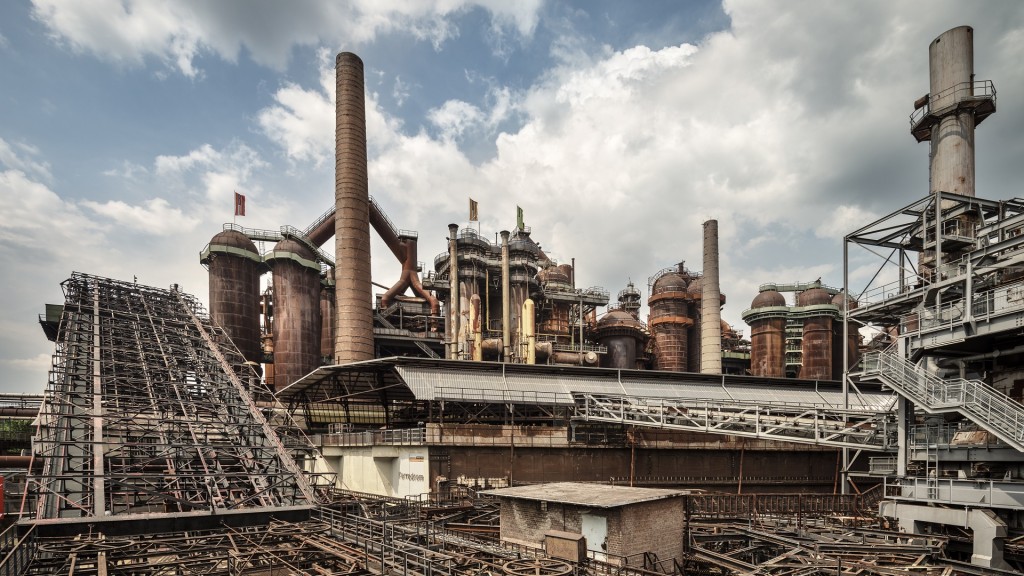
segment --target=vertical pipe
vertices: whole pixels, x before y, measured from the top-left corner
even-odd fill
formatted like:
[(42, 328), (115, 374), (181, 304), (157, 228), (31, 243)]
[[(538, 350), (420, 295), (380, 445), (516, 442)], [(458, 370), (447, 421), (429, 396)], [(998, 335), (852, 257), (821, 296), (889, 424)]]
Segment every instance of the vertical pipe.
[(701, 302), (701, 359), (700, 368), (702, 374), (720, 374), (722, 370), (721, 325), (718, 238), (718, 222), (712, 219), (703, 223), (703, 274)]
[(458, 224), (449, 224), (449, 270), (450, 290), (448, 327), (449, 339), (449, 359), (459, 359), (459, 348), (460, 328), (459, 324), (460, 316), (460, 299), (461, 301), (457, 257), (457, 238)]
[(482, 353), (481, 300), (479, 294), (474, 294), (470, 301), (470, 323), (473, 339), (471, 359), (475, 361), (482, 361)]
[(509, 257), (509, 231), (504, 230), (500, 232), (501, 236), (501, 263), (502, 285), (502, 329), (503, 361), (508, 363), (511, 359), (510, 336), (510, 324), (511, 320), (510, 301), (510, 280), (509, 276), (510, 272)]
[(527, 298), (524, 302), (522, 308), (522, 314), (523, 334), (526, 346), (525, 357), (527, 364), (536, 364), (535, 319), (535, 311), (533, 299)]
[(371, 276), (365, 109), (363, 71), (363, 63), (359, 57), (349, 52), (341, 52), (336, 59), (336, 105), (335, 244), (337, 261), (346, 273), (336, 275), (336, 311), (338, 322), (335, 332), (334, 354), (339, 364), (372, 359), (374, 355)]

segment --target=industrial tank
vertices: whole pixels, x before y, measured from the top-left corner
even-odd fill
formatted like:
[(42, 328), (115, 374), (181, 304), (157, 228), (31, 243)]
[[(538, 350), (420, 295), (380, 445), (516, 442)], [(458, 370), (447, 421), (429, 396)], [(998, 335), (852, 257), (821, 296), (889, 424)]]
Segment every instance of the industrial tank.
[(800, 377), (804, 379), (832, 379), (832, 355), (833, 335), (832, 331), (835, 308), (831, 306), (833, 297), (823, 288), (817, 286), (800, 292), (797, 298), (797, 307), (805, 308), (802, 335), (802, 366)]
[(629, 312), (621, 308), (609, 311), (597, 322), (595, 330), (596, 338), (599, 344), (607, 348), (607, 353), (600, 357), (600, 366), (609, 368), (630, 369), (640, 368), (638, 351), (642, 350), (646, 335), (642, 324)]
[[(545, 304), (539, 330), (541, 334), (554, 336), (557, 342), (568, 341), (570, 337), (570, 310), (572, 303), (563, 299), (550, 299)], [(540, 284), (545, 294), (558, 293), (572, 293), (572, 288), (570, 282), (570, 276), (566, 274), (564, 269), (559, 266), (551, 266), (540, 271), (538, 277)]]
[(674, 269), (667, 269), (662, 271), (652, 279), (648, 304), (650, 308), (649, 324), (654, 340), (654, 369), (681, 372), (688, 371), (688, 332), (694, 321), (690, 316), (690, 304), (687, 289), (691, 276), (681, 263)]
[(785, 377), (785, 346), (786, 304), (785, 297), (779, 292), (773, 289), (762, 290), (753, 300), (750, 309), (744, 313), (744, 320), (751, 326), (751, 374), (757, 377)]
[(213, 323), (223, 328), (247, 361), (260, 362), (262, 355), (260, 336), (260, 292), (259, 288), (262, 260), (253, 242), (242, 232), (235, 230), (224, 230), (211, 239), (208, 250), (203, 253), (202, 262), (208, 265), (210, 316)]
[[(843, 364), (843, 323), (836, 320), (833, 324), (833, 377), (838, 378), (844, 371)], [(859, 348), (861, 340), (859, 331), (860, 323), (850, 322), (848, 338), (846, 343), (849, 362), (847, 367), (853, 367), (859, 360)], [(833, 297), (831, 303), (837, 307), (840, 320), (844, 314), (844, 298), (849, 310), (857, 309), (857, 301), (841, 292)]]
[(273, 272), (274, 298), (274, 342), (275, 388), (279, 390), (309, 373), (321, 365), (321, 295), (320, 270), (311, 249), (292, 239), (284, 239), (276, 244), (267, 261)]

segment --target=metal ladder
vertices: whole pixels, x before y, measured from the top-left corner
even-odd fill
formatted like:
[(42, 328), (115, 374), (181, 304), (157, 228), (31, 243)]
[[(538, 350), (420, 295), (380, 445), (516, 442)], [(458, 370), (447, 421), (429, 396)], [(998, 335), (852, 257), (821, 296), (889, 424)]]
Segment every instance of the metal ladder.
[(980, 381), (959, 379), (944, 380), (928, 373), (923, 369), (898, 355), (893, 349), (879, 352), (870, 352), (864, 356), (862, 377), (876, 379), (887, 385), (895, 391), (929, 413), (942, 413), (957, 412), (1019, 451), (1024, 452), (1024, 405)]

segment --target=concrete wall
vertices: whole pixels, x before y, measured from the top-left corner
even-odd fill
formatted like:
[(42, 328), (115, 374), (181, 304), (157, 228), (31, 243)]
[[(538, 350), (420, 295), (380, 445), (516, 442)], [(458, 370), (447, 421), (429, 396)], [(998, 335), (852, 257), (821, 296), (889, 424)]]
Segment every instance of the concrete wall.
[(370, 447), (330, 448), (324, 451), (325, 462), (338, 474), (337, 485), (340, 488), (394, 497), (400, 497), (420, 495), (431, 491), (430, 477), (428, 472), (429, 452), (427, 447), (374, 446)]

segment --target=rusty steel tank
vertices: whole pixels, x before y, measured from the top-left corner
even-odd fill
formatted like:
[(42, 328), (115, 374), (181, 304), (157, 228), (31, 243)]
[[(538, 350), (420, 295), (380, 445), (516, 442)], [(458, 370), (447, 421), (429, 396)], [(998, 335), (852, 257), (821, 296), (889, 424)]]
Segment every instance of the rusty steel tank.
[(598, 343), (607, 348), (607, 353), (600, 356), (600, 366), (609, 368), (630, 369), (638, 369), (643, 367), (639, 352), (643, 350), (647, 337), (646, 331), (642, 323), (628, 311), (619, 307), (608, 312), (596, 323), (595, 332), (595, 337)]
[(653, 369), (680, 372), (686, 372), (688, 368), (688, 334), (694, 323), (690, 310), (691, 298), (687, 290), (692, 277), (682, 263), (673, 268), (663, 270), (650, 279), (649, 316), (649, 325), (654, 343), (653, 356)]
[(801, 379), (832, 379), (833, 333), (833, 321), (837, 309), (832, 303), (832, 296), (823, 287), (815, 286), (799, 293), (797, 297), (797, 307), (803, 309), (800, 314), (804, 316), (802, 335), (802, 367), (800, 375)]
[[(569, 340), (570, 335), (570, 313), (571, 303), (565, 300), (553, 299), (548, 302), (548, 308), (543, 311), (539, 332), (545, 335), (553, 335), (558, 342)], [(561, 266), (550, 266), (538, 271), (538, 280), (545, 293), (572, 293), (570, 277)]]
[(772, 287), (765, 287), (752, 301), (750, 309), (743, 313), (743, 318), (751, 328), (751, 374), (755, 376), (785, 378), (785, 329), (788, 310), (784, 296)]
[[(844, 301), (849, 310), (857, 309), (857, 301), (842, 292), (833, 297), (831, 302), (837, 309), (839, 315), (837, 321), (833, 321), (833, 378), (839, 378), (844, 371), (843, 363), (843, 327), (842, 318), (844, 314)], [(861, 340), (859, 330), (860, 324), (851, 321), (849, 325), (849, 334), (846, 342), (848, 358), (848, 368), (855, 366), (859, 360), (859, 348)]]
[(274, 354), (275, 388), (279, 391), (321, 365), (321, 293), (320, 268), (311, 249), (296, 240), (287, 238), (277, 243), (266, 261), (273, 271), (274, 301)]
[(247, 361), (260, 362), (262, 357), (260, 326), (260, 277), (263, 264), (259, 252), (251, 240), (242, 232), (235, 230), (224, 230), (211, 239), (208, 250), (204, 251), (201, 261), (208, 266), (210, 315), (212, 322), (223, 328)]

